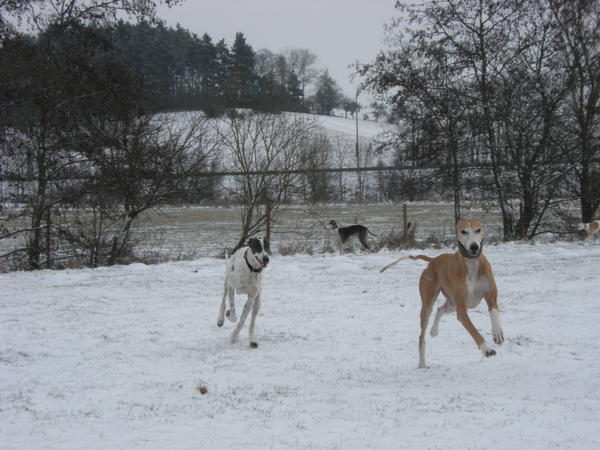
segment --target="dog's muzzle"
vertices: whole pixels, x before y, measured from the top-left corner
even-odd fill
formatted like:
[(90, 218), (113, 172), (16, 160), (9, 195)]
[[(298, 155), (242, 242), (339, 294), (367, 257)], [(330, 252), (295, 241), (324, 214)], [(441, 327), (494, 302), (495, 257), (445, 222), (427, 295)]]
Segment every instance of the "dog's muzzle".
[(472, 243), (468, 250), (459, 240), (458, 242), (459, 250), (463, 257), (470, 259), (479, 257), (481, 254), (483, 246), (483, 241), (478, 245), (474, 243)]
[(262, 267), (267, 267), (268, 264), (270, 260), (268, 256), (265, 255), (262, 259), (262, 261), (260, 260), (258, 260)]
[(587, 236), (587, 232), (584, 230), (579, 230), (578, 233), (577, 233), (580, 238), (583, 238)]

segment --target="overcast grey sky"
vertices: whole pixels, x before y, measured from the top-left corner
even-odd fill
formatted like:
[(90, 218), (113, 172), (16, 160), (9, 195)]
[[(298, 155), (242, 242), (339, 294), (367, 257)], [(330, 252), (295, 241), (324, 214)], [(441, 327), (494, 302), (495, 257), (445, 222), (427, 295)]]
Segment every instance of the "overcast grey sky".
[(161, 7), (158, 14), (172, 27), (178, 23), (198, 35), (208, 33), (215, 42), (224, 38), (228, 45), (232, 44), (236, 32), (243, 32), (248, 42), (255, 51), (265, 48), (277, 53), (288, 47), (308, 48), (318, 56), (317, 67), (328, 69), (346, 95), (353, 97), (357, 84), (349, 81), (352, 70), (348, 66), (357, 60), (363, 63), (371, 61), (382, 47), (383, 27), (395, 15), (394, 0), (187, 0), (172, 9)]

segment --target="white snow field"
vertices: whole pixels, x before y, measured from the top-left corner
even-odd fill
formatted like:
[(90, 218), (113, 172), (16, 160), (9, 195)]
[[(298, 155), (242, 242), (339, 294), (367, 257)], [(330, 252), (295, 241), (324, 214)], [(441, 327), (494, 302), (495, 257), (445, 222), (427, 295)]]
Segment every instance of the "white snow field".
[[(500, 292), (501, 318), (507, 340), (494, 357), (484, 359), (454, 315), (443, 318), (438, 337), (428, 339), (428, 370), (417, 370), (419, 301), (416, 282), (425, 262), (404, 261), (381, 275), (379, 269), (406, 252), (383, 252), (376, 254), (274, 256), (265, 274), (262, 310), (257, 321), (258, 349), (249, 348), (247, 324), (235, 345), (228, 340), (234, 324), (218, 328), (216, 322), (222, 290), (224, 261), (212, 258), (150, 266), (140, 265), (83, 270), (24, 272), (0, 275), (0, 447), (10, 449), (68, 448), (89, 449), (143, 448), (158, 449), (307, 449), (486, 448), (501, 449), (600, 448), (600, 247), (583, 243), (511, 244), (486, 247), (485, 251), (494, 269)], [(491, 342), (489, 318), (484, 303), (470, 314), (475, 324)], [(238, 314), (246, 300), (238, 296)], [(420, 253), (435, 255), (441, 251), (431, 249)]]
[(358, 131), (356, 128), (356, 120), (353, 118), (347, 118), (336, 116), (331, 116), (313, 115), (303, 114), (316, 119), (319, 126), (327, 130), (336, 134), (346, 135), (351, 138), (355, 138), (357, 130), (359, 137), (369, 139), (382, 138), (384, 133), (393, 131), (396, 126), (384, 122), (380, 122), (358, 119)]

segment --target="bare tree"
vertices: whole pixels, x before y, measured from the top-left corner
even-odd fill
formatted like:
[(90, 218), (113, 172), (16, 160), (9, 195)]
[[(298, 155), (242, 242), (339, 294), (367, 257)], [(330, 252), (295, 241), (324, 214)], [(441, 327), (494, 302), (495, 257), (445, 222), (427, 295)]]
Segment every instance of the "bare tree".
[(284, 52), (289, 68), (297, 77), (300, 82), (302, 94), (302, 109), (305, 110), (305, 92), (307, 85), (317, 78), (318, 72), (314, 67), (317, 60), (317, 56), (309, 50), (304, 48), (291, 48)]
[(208, 119), (204, 115), (194, 114), (173, 116), (164, 115), (147, 115), (126, 121), (103, 122), (89, 128), (89, 141), (94, 144), (87, 149), (88, 157), (97, 171), (93, 188), (92, 204), (99, 205), (106, 204), (106, 198), (112, 199), (112, 213), (106, 207), (100, 210), (109, 221), (115, 222), (111, 228), (114, 233), (109, 254), (106, 263), (113, 264), (128, 253), (132, 227), (135, 221), (143, 212), (156, 207), (188, 188), (192, 179), (207, 168), (217, 152), (217, 137)]
[(485, 162), (491, 168), (487, 174), (502, 215), (504, 239), (527, 238), (535, 234), (545, 212), (558, 191), (565, 167), (560, 158), (557, 140), (561, 127), (559, 112), (564, 109), (564, 101), (568, 83), (557, 55), (557, 28), (544, 1), (532, 0), (514, 0), (503, 2), (491, 0), (454, 0), (446, 2), (396, 3), (409, 22), (396, 21), (387, 29), (393, 48), (380, 54), (374, 63), (358, 69), (367, 79), (367, 84), (376, 94), (384, 95), (389, 93), (396, 110), (401, 115), (404, 124), (418, 125), (420, 135), (411, 147), (406, 148), (407, 154), (416, 150), (416, 160), (452, 167), (448, 173), (453, 187), (456, 219), (460, 217), (461, 187), (467, 175), (462, 168), (468, 162)]
[(156, 13), (157, 3), (162, 3), (168, 6), (173, 6), (182, 0), (162, 0), (157, 2), (153, 0), (137, 0), (133, 1), (113, 0), (2, 0), (0, 4), (0, 32), (4, 31), (7, 34), (14, 31), (14, 22), (31, 27), (35, 32), (43, 32), (52, 24), (59, 27), (64, 27), (75, 24), (98, 24), (116, 21), (120, 17), (127, 16), (140, 19), (157, 20)]
[[(332, 147), (330, 159), (331, 157), (334, 167), (339, 169), (346, 168), (352, 163), (352, 157), (354, 154), (354, 150), (350, 142), (346, 139), (340, 136), (330, 136), (329, 141)], [(345, 196), (346, 176), (344, 172), (340, 171), (336, 174), (337, 182), (337, 191), (338, 200), (342, 201), (346, 200)]]
[(305, 150), (304, 165), (306, 169), (306, 174), (304, 178), (308, 187), (308, 194), (304, 192), (304, 198), (308, 198), (311, 203), (330, 200), (330, 186), (332, 175), (324, 171), (330, 166), (331, 150), (332, 146), (329, 138), (325, 132), (315, 134), (310, 140)]
[(578, 185), (575, 190), (580, 199), (582, 220), (589, 223), (600, 205), (598, 178), (600, 171), (600, 148), (598, 144), (600, 125), (600, 45), (600, 4), (596, 1), (580, 0), (568, 2), (549, 0), (548, 2), (559, 33), (558, 49), (564, 61), (563, 65), (571, 70), (566, 75), (570, 91), (569, 99), (566, 103), (567, 128), (575, 138), (565, 144), (565, 154), (578, 181)]
[[(99, 118), (134, 111), (140, 102), (140, 93), (132, 75), (108, 53), (100, 35), (91, 28), (84, 30), (85, 25), (109, 25), (123, 15), (150, 20), (155, 19), (156, 2), (151, 0), (130, 1), (112, 0), (10, 0), (0, 2), (0, 39), (4, 40), (0, 48), (0, 95), (2, 103), (0, 111), (1, 152), (17, 154), (13, 160), (19, 167), (19, 174), (32, 183), (25, 199), (30, 225), (10, 232), (27, 233), (27, 267), (40, 268), (45, 250), (46, 264), (50, 265), (50, 251), (53, 229), (52, 215), (57, 206), (71, 201), (83, 192), (64, 180), (86, 172), (88, 163), (79, 148), (82, 144), (80, 133), (82, 119), (91, 116)], [(35, 36), (22, 36), (16, 33), (15, 24), (34, 30)], [(173, 5), (177, 0), (163, 0), (164, 4)]]
[(291, 114), (261, 114), (248, 112), (241, 114), (230, 114), (227, 120), (218, 129), (221, 144), (225, 154), (224, 159), (230, 162), (232, 170), (244, 173), (236, 177), (233, 193), (241, 205), (241, 234), (235, 249), (243, 246), (248, 238), (264, 230), (267, 218), (265, 205), (268, 201), (271, 205), (273, 217), (277, 215), (279, 208), (296, 186), (301, 173), (298, 171), (304, 166), (305, 150), (315, 126), (314, 120)]
[[(48, 259), (50, 243), (48, 237), (52, 225), (49, 219), (57, 205), (71, 200), (77, 193), (71, 185), (62, 181), (81, 171), (87, 163), (78, 148), (81, 141), (78, 135), (81, 118), (89, 114), (102, 115), (106, 113), (106, 104), (117, 105), (124, 108), (131, 106), (130, 97), (115, 89), (106, 89), (101, 76), (89, 76), (95, 72), (101, 72), (111, 61), (110, 57), (101, 51), (95, 37), (73, 30), (63, 34), (54, 29), (46, 33), (42, 33), (36, 39), (16, 38), (0, 48), (0, 89), (2, 100), (0, 119), (0, 129), (3, 133), (0, 151), (10, 156), (15, 174), (31, 182), (31, 187), (22, 201), (27, 204), (30, 225), (27, 230), (27, 265), (31, 268), (41, 268), (42, 251), (46, 249), (46, 264), (51, 263)], [(120, 75), (120, 88), (129, 88), (130, 93), (136, 92), (131, 79), (114, 64), (112, 70)], [(82, 45), (72, 46), (72, 41), (77, 41)]]

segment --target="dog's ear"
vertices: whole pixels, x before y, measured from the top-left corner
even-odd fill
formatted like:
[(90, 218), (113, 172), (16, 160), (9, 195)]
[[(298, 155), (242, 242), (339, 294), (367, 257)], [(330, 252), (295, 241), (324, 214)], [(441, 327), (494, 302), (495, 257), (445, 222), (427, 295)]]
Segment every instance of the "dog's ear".
[(256, 238), (252, 238), (248, 239), (247, 244), (249, 246), (253, 253), (259, 253), (262, 251), (262, 247), (259, 240)]
[(269, 239), (265, 237), (264, 239), (263, 237), (263, 247), (266, 253), (270, 255), (271, 254), (270, 243)]

